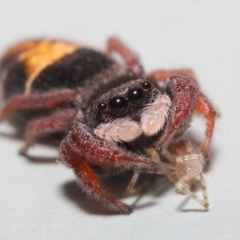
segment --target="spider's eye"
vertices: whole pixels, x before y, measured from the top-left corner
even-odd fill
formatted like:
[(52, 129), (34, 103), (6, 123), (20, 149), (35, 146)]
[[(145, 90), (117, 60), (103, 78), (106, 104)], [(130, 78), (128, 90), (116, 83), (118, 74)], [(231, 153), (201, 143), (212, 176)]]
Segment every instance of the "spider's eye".
[(129, 89), (127, 94), (128, 96), (129, 102), (134, 105), (140, 105), (144, 102), (145, 96), (145, 95), (142, 89), (138, 88), (131, 88), (133, 89)]
[(143, 89), (148, 90), (151, 88), (151, 83), (148, 81), (144, 81), (142, 84)]
[(125, 113), (128, 107), (128, 103), (126, 99), (122, 96), (118, 96), (111, 98), (109, 102), (109, 107), (111, 112), (117, 114), (121, 114)]
[(105, 103), (99, 103), (97, 107), (99, 108), (97, 109), (101, 112), (104, 112), (107, 108), (107, 104)]

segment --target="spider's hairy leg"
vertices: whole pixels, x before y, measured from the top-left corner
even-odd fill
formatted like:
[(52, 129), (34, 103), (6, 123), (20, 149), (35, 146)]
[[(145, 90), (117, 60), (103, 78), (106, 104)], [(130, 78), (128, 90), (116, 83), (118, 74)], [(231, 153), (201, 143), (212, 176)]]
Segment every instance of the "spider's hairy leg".
[(131, 212), (130, 208), (126, 205), (116, 200), (102, 188), (97, 178), (91, 169), (90, 165), (100, 166), (104, 169), (111, 168), (121, 169), (119, 170), (141, 168), (152, 168), (156, 167), (156, 163), (149, 158), (137, 155), (127, 151), (110, 142), (97, 138), (87, 126), (81, 123), (75, 123), (71, 130), (61, 144), (60, 149), (60, 159), (67, 165), (73, 169), (79, 180), (80, 186), (87, 194), (106, 203), (111, 207), (122, 213), (127, 214)]
[(102, 187), (97, 177), (88, 164), (83, 158), (83, 157), (76, 153), (68, 143), (66, 140), (63, 140), (62, 144), (61, 142), (60, 152), (62, 160), (67, 163), (67, 165), (71, 167), (74, 171), (77, 177), (80, 188), (89, 196), (93, 198), (102, 202), (112, 209), (122, 213), (125, 214), (130, 214), (132, 211), (130, 207), (125, 204), (118, 201), (112, 196), (105, 191)]
[(43, 135), (45, 135), (53, 132), (62, 131), (67, 124), (71, 123), (76, 116), (77, 112), (76, 110), (72, 109), (63, 109), (65, 110), (60, 110), (56, 112), (52, 115), (51, 116), (32, 121), (27, 126), (26, 133), (26, 137), (27, 137), (25, 145), (20, 149), (20, 153), (25, 155), (28, 149), (36, 140), (38, 138)]
[(196, 111), (198, 112), (206, 118), (206, 127), (205, 138), (202, 147), (202, 151), (206, 156), (206, 158), (209, 151), (210, 145), (214, 127), (215, 119), (217, 114), (213, 107), (209, 101), (204, 95), (200, 93), (196, 107)]
[(172, 102), (172, 106), (175, 106), (172, 110), (172, 116), (171, 120), (168, 125), (168, 127), (161, 138), (157, 141), (156, 146), (158, 148), (167, 146), (171, 140), (174, 134), (180, 125), (191, 116), (195, 109), (198, 100), (199, 92), (196, 82), (185, 76), (180, 75), (176, 75), (168, 78), (166, 82), (166, 90), (173, 98)]
[[(202, 147), (202, 151), (206, 156), (207, 157), (210, 146), (214, 125), (215, 119), (217, 114), (210, 102), (201, 92), (198, 92), (198, 96), (196, 104), (193, 109), (188, 109), (191, 111), (195, 110), (205, 117), (207, 121), (206, 126), (205, 140), (204, 141)], [(196, 83), (197, 83), (197, 79), (193, 71), (189, 69), (178, 69), (176, 70), (158, 70), (151, 73), (148, 76), (154, 79), (159, 82), (163, 82), (169, 78), (171, 76), (175, 75), (179, 75), (180, 78), (182, 74), (183, 75), (187, 76), (190, 80), (192, 80)], [(185, 103), (187, 102), (183, 99), (178, 103)], [(165, 134), (165, 139), (164, 137), (163, 141), (166, 141), (167, 136)], [(188, 91), (188, 94), (193, 94)], [(170, 133), (169, 131), (169, 135), (170, 137)], [(184, 116), (183, 114), (180, 115)], [(188, 85), (187, 83), (186, 86)]]
[(193, 80), (197, 82), (196, 76), (195, 76), (194, 72), (190, 69), (171, 69), (167, 70), (157, 70), (150, 73), (146, 76), (148, 77), (155, 80), (159, 82), (164, 82), (168, 77), (176, 75), (181, 75), (186, 76)]
[(69, 89), (61, 89), (57, 90), (53, 90), (45, 93), (32, 93), (28, 95), (17, 95), (12, 97), (8, 99), (3, 108), (0, 115), (0, 121), (4, 120), (7, 117), (9, 113), (15, 110), (42, 109), (52, 109), (73, 103), (74, 99), (75, 99), (76, 91)]
[(104, 167), (104, 166), (115, 167), (120, 167), (126, 169), (131, 169), (136, 167), (145, 168), (153, 168), (157, 165), (154, 161), (149, 158), (135, 154), (131, 152), (125, 150), (112, 143), (96, 137), (93, 133), (90, 128), (88, 128), (85, 124), (79, 123), (75, 123), (66, 138), (66, 139), (71, 146), (78, 154), (82, 155), (87, 162), (94, 164), (99, 164)]
[(135, 74), (142, 74), (143, 72), (143, 70), (137, 54), (130, 49), (122, 42), (117, 38), (115, 37), (110, 37), (107, 44), (107, 53), (110, 54), (113, 52), (117, 52), (123, 58), (127, 65), (129, 69), (129, 72)]

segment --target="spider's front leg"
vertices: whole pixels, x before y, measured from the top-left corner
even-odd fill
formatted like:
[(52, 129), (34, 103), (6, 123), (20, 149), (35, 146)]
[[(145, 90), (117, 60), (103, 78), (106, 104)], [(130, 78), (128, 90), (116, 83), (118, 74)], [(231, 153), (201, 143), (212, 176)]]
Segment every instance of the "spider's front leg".
[(171, 114), (171, 118), (164, 133), (156, 144), (156, 148), (163, 148), (167, 147), (176, 133), (179, 134), (184, 132), (189, 125), (188, 122), (196, 107), (198, 100), (199, 94), (199, 90), (196, 82), (186, 76), (180, 75), (176, 75), (167, 78), (165, 88), (166, 94), (171, 97), (172, 104), (172, 108), (170, 114)]
[(110, 54), (114, 52), (117, 52), (124, 60), (128, 68), (129, 72), (134, 74), (141, 75), (143, 74), (143, 68), (136, 53), (134, 52), (125, 45), (122, 41), (115, 37), (110, 37), (107, 44), (107, 53)]
[[(202, 145), (202, 151), (203, 155), (207, 158), (209, 150), (216, 116), (216, 112), (211, 104), (205, 96), (200, 92), (195, 78), (193, 73), (189, 70), (185, 70), (185, 73), (190, 76), (192, 75), (193, 79), (183, 75), (178, 75), (172, 76), (167, 78), (166, 83), (166, 90), (172, 97), (173, 105), (174, 107), (172, 111), (172, 119), (168, 126), (168, 127), (164, 134), (158, 143), (158, 146), (166, 146), (172, 138), (174, 134), (178, 130), (181, 125), (185, 121), (192, 115), (195, 110), (206, 118), (206, 129), (205, 138)], [(162, 71), (159, 71), (159, 80), (156, 73), (155, 78), (158, 82), (163, 80), (160, 76)]]
[(60, 148), (60, 159), (67, 165), (73, 169), (78, 179), (79, 185), (86, 194), (104, 203), (109, 207), (115, 210), (115, 211), (127, 214), (131, 213), (131, 208), (128, 206), (118, 201), (102, 188), (99, 180), (94, 172), (91, 168), (91, 165), (100, 166), (107, 169), (111, 168), (128, 169), (132, 169), (136, 167), (143, 168), (151, 168), (156, 166), (156, 163), (151, 160), (151, 159), (128, 152), (112, 143), (108, 142), (96, 137), (88, 127), (80, 122), (73, 125), (72, 129), (67, 136), (62, 142)]
[(157, 70), (150, 73), (146, 76), (148, 77), (155, 80), (159, 82), (163, 82), (169, 77), (177, 75), (181, 75), (186, 76), (193, 80), (197, 82), (196, 76), (195, 76), (194, 72), (190, 69), (172, 69), (168, 70)]

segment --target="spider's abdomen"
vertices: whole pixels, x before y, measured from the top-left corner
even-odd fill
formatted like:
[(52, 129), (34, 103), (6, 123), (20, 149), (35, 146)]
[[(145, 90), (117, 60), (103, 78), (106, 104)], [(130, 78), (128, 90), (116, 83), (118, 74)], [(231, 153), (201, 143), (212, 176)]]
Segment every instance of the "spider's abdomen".
[(69, 88), (74, 89), (77, 87), (85, 85), (85, 80), (92, 78), (105, 70), (110, 68), (114, 65), (114, 61), (104, 54), (81, 46), (74, 43), (44, 39), (45, 40), (35, 40), (22, 42), (7, 50), (1, 61), (1, 66), (0, 75), (3, 88), (4, 97), (8, 98), (14, 95), (23, 93), (28, 94), (31, 92), (39, 92), (48, 91), (54, 88)]

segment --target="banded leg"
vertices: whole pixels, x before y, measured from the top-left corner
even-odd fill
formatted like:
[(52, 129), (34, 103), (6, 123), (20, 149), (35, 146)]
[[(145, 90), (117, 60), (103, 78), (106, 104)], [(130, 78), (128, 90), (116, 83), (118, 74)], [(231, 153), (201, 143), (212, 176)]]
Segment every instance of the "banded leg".
[(11, 112), (15, 110), (41, 109), (52, 109), (57, 107), (66, 106), (73, 103), (76, 93), (74, 90), (66, 89), (61, 89), (59, 90), (55, 90), (45, 93), (32, 93), (28, 95), (17, 95), (10, 98), (5, 104), (1, 112), (0, 117), (0, 121), (4, 120), (8, 115)]
[(67, 124), (73, 121), (77, 113), (77, 111), (73, 109), (64, 109), (66, 110), (61, 110), (54, 113), (52, 116), (33, 121), (31, 122), (27, 125), (26, 134), (27, 137), (25, 145), (21, 148), (20, 153), (25, 155), (28, 149), (36, 140), (36, 139), (42, 135), (49, 134), (53, 132), (62, 131)]

